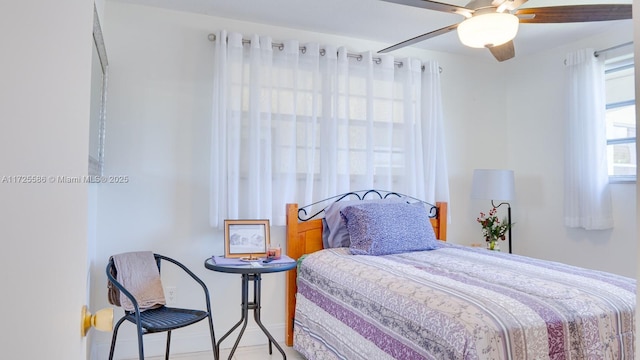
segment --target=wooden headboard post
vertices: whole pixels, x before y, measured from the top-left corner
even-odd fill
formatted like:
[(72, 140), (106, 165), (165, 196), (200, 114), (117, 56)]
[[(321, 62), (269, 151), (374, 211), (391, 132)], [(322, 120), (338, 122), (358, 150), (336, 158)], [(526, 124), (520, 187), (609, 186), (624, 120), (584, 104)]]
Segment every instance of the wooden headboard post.
[[(287, 255), (297, 261), (303, 255), (323, 249), (322, 238), (322, 219), (311, 220), (303, 222), (299, 222), (298, 217), (298, 204), (286, 204), (286, 217)], [(297, 272), (293, 271), (288, 271), (286, 279), (286, 295), (285, 312), (286, 316), (285, 325), (285, 342), (287, 346), (293, 346), (293, 322), (295, 310), (295, 295), (297, 291), (296, 280)]]
[[(313, 253), (323, 248), (322, 237), (322, 230), (323, 228), (322, 219), (316, 219), (300, 222), (298, 218), (298, 204), (286, 204), (286, 237), (287, 239), (286, 250), (288, 256), (296, 260), (305, 254)], [(288, 346), (293, 346), (293, 324), (295, 312), (295, 306), (297, 287), (296, 283), (297, 271), (288, 271), (286, 275), (285, 331), (285, 344)], [(447, 202), (436, 202), (436, 217), (431, 219), (432, 225), (437, 239), (446, 241), (447, 217)]]
[(435, 219), (431, 219), (435, 234), (436, 234), (436, 238), (442, 241), (447, 241), (447, 218), (448, 210), (447, 206), (448, 206), (447, 202), (436, 202), (437, 216)]
[[(297, 273), (294, 271), (288, 271), (286, 274), (286, 295), (285, 312), (286, 316), (285, 325), (285, 343), (288, 347), (293, 345), (293, 322), (295, 310), (295, 295), (297, 291), (296, 281)], [(287, 242), (286, 247), (287, 255), (297, 261), (302, 254), (299, 241), (290, 241), (298, 236), (298, 204), (286, 204), (286, 236)]]

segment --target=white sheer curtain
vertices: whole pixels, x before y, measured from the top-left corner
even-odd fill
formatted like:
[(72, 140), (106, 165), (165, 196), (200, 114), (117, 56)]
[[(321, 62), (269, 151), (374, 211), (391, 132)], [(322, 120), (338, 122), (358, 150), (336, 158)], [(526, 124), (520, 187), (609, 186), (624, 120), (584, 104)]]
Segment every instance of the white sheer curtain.
[(568, 91), (568, 115), (565, 136), (565, 225), (569, 227), (579, 227), (589, 230), (613, 228), (611, 197), (608, 185), (605, 120), (605, 92), (604, 63), (594, 56), (594, 49), (585, 49), (568, 54), (566, 64)]
[(401, 192), (432, 202), (449, 200), (447, 173), (445, 160), (439, 70), (437, 63), (426, 63), (424, 72), (420, 62), (413, 59), (395, 59), (391, 56), (376, 58), (369, 52), (354, 56), (342, 48), (307, 43), (302, 47), (295, 41), (288, 41), (274, 48), (271, 38), (253, 36), (248, 44), (243, 44), (242, 34), (222, 32), (216, 35), (215, 48), (211, 159), (210, 221), (212, 226), (220, 227), (225, 219), (252, 218), (268, 218), (275, 226), (284, 224), (285, 203), (292, 202), (306, 204), (344, 192), (373, 188)]

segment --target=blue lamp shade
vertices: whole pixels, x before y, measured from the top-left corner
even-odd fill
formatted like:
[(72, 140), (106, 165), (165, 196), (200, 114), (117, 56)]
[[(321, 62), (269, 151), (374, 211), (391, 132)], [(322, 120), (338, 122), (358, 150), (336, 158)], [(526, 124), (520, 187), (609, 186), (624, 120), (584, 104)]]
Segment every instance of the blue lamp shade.
[(515, 197), (514, 172), (511, 170), (487, 169), (475, 169), (473, 175), (471, 197), (475, 199), (504, 200), (513, 200)]

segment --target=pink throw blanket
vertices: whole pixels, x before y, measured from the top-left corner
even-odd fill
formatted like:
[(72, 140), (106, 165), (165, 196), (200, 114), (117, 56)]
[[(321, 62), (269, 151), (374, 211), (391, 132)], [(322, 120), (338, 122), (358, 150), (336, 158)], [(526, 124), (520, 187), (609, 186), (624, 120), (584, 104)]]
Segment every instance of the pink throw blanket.
[[(166, 304), (159, 271), (153, 253), (149, 251), (143, 251), (139, 252), (130, 252), (112, 256), (117, 270), (117, 281), (125, 287), (135, 298), (138, 304), (140, 311), (159, 307)], [(134, 311), (134, 305), (127, 296), (121, 293), (120, 296), (120, 301), (122, 308), (128, 311)]]

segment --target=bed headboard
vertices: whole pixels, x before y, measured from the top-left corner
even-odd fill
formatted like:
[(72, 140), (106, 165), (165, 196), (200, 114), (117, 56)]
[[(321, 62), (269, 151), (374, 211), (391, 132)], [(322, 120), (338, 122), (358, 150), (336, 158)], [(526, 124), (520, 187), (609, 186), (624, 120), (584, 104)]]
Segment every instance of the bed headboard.
[[(299, 209), (298, 204), (286, 204), (286, 223), (287, 255), (295, 260), (299, 259), (302, 255), (311, 253), (323, 249), (322, 235), (323, 225), (321, 218), (314, 218), (315, 214), (311, 216), (311, 220), (299, 221)], [(288, 271), (286, 277), (286, 295), (285, 312), (286, 316), (285, 327), (285, 343), (289, 346), (293, 346), (293, 322), (295, 310), (296, 279), (297, 273), (294, 271)], [(437, 239), (446, 241), (447, 213), (447, 202), (437, 202), (435, 206), (435, 217), (430, 219)]]

